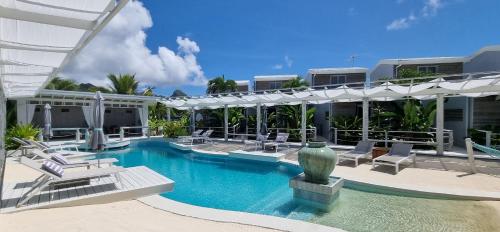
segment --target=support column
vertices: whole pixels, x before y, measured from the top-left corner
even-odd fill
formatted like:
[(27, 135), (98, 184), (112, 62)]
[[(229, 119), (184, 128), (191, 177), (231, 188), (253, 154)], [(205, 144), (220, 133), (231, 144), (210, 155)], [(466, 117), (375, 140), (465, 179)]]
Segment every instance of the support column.
[(167, 121), (171, 121), (171, 108), (167, 108), (167, 113), (166, 111), (167, 115)]
[(224, 139), (227, 143), (228, 139), (228, 105), (226, 105), (228, 104), (224, 105)]
[(369, 102), (368, 98), (363, 98), (362, 107), (362, 139), (363, 141), (367, 141), (368, 140), (369, 128)]
[(444, 130), (444, 96), (443, 94), (439, 94), (437, 95), (436, 104), (436, 136), (437, 146), (436, 150), (438, 155), (442, 155), (444, 152), (444, 134), (443, 136)]
[(194, 107), (192, 107), (191, 110), (191, 133), (192, 133), (196, 130), (195, 126), (196, 114)]
[(306, 119), (307, 105), (307, 101), (302, 101), (301, 108), (301, 138), (302, 146), (305, 146), (307, 141), (306, 135), (307, 137), (306, 128)]
[(257, 103), (256, 108), (256, 133), (257, 135), (260, 134), (261, 124), (261, 103)]
[(5, 141), (6, 117), (6, 101), (1, 85), (0, 88), (0, 209), (2, 206), (2, 202), (3, 198), (2, 193), (4, 177), (5, 167), (6, 158)]

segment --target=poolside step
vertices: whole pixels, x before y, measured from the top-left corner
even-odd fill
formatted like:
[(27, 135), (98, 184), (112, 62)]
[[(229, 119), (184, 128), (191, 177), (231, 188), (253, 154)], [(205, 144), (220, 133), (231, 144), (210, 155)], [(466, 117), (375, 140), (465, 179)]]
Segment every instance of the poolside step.
[(269, 162), (278, 162), (286, 156), (286, 154), (282, 153), (268, 153), (257, 151), (252, 151), (237, 150), (229, 152), (229, 157), (243, 159), (260, 161)]

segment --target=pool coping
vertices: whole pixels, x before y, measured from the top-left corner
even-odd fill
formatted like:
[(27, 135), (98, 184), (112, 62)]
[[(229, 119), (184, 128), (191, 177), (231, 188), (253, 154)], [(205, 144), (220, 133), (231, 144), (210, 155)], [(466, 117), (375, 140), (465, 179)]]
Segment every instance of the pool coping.
[(308, 232), (312, 231), (319, 232), (341, 232), (345, 230), (304, 221), (266, 215), (237, 211), (233, 211), (197, 206), (176, 201), (157, 195), (139, 198), (137, 200), (147, 205), (157, 209), (180, 215), (218, 222), (242, 224), (284, 231)]

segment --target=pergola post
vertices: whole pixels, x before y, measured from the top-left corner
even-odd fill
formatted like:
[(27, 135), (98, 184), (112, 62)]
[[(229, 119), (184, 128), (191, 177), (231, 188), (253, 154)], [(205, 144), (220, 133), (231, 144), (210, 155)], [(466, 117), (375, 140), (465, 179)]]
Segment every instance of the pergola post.
[(0, 209), (2, 206), (2, 201), (3, 199), (2, 192), (4, 180), (5, 167), (6, 159), (5, 140), (6, 118), (6, 101), (2, 87), (0, 85)]
[(301, 140), (302, 146), (305, 146), (307, 141), (306, 135), (307, 137), (306, 126), (306, 121), (307, 101), (302, 101), (301, 108)]
[(224, 106), (224, 139), (227, 143), (228, 139), (228, 106), (226, 103)]
[(261, 103), (257, 103), (256, 108), (256, 135), (260, 134), (261, 124)]
[(436, 136), (437, 146), (436, 151), (438, 155), (442, 155), (444, 152), (444, 137), (443, 132), (444, 134), (444, 94), (437, 94), (436, 105)]
[(195, 127), (195, 122), (196, 118), (195, 114), (196, 114), (194, 107), (192, 107), (191, 110), (191, 133), (193, 133), (194, 132), (196, 128)]
[(369, 130), (369, 102), (368, 98), (363, 98), (362, 105), (362, 139), (363, 141), (367, 141), (368, 140)]
[(166, 110), (167, 110), (166, 114), (167, 112), (167, 121), (171, 121), (171, 108), (167, 108)]

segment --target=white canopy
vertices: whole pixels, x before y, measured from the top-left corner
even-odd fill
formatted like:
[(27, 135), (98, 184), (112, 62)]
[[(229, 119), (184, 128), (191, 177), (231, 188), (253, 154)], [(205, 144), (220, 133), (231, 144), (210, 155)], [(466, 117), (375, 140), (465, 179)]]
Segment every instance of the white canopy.
[(264, 92), (260, 94), (253, 93), (241, 94), (227, 94), (216, 96), (206, 96), (162, 99), (161, 102), (165, 104), (169, 107), (186, 110), (191, 108), (200, 109), (206, 108), (209, 109), (222, 108), (225, 104), (229, 107), (253, 107), (258, 103), (269, 106), (276, 105), (295, 105), (305, 101), (309, 104), (323, 104), (329, 102), (356, 102), (365, 99), (372, 101), (392, 101), (410, 97), (417, 99), (434, 99), (438, 93), (447, 96), (456, 96), (479, 97), (493, 95), (498, 95), (500, 92), (500, 74), (494, 75), (489, 75), (478, 78), (471, 78), (456, 80), (446, 80), (447, 78), (441, 76), (426, 82), (418, 82), (417, 79), (410, 80), (408, 84), (396, 84), (389, 81), (376, 83), (371, 88), (367, 87), (352, 87), (345, 85), (318, 90), (312, 89), (297, 91), (282, 91)]
[(0, 0), (0, 81), (6, 98), (33, 96), (75, 55), (95, 36), (129, 0), (89, 0)]

